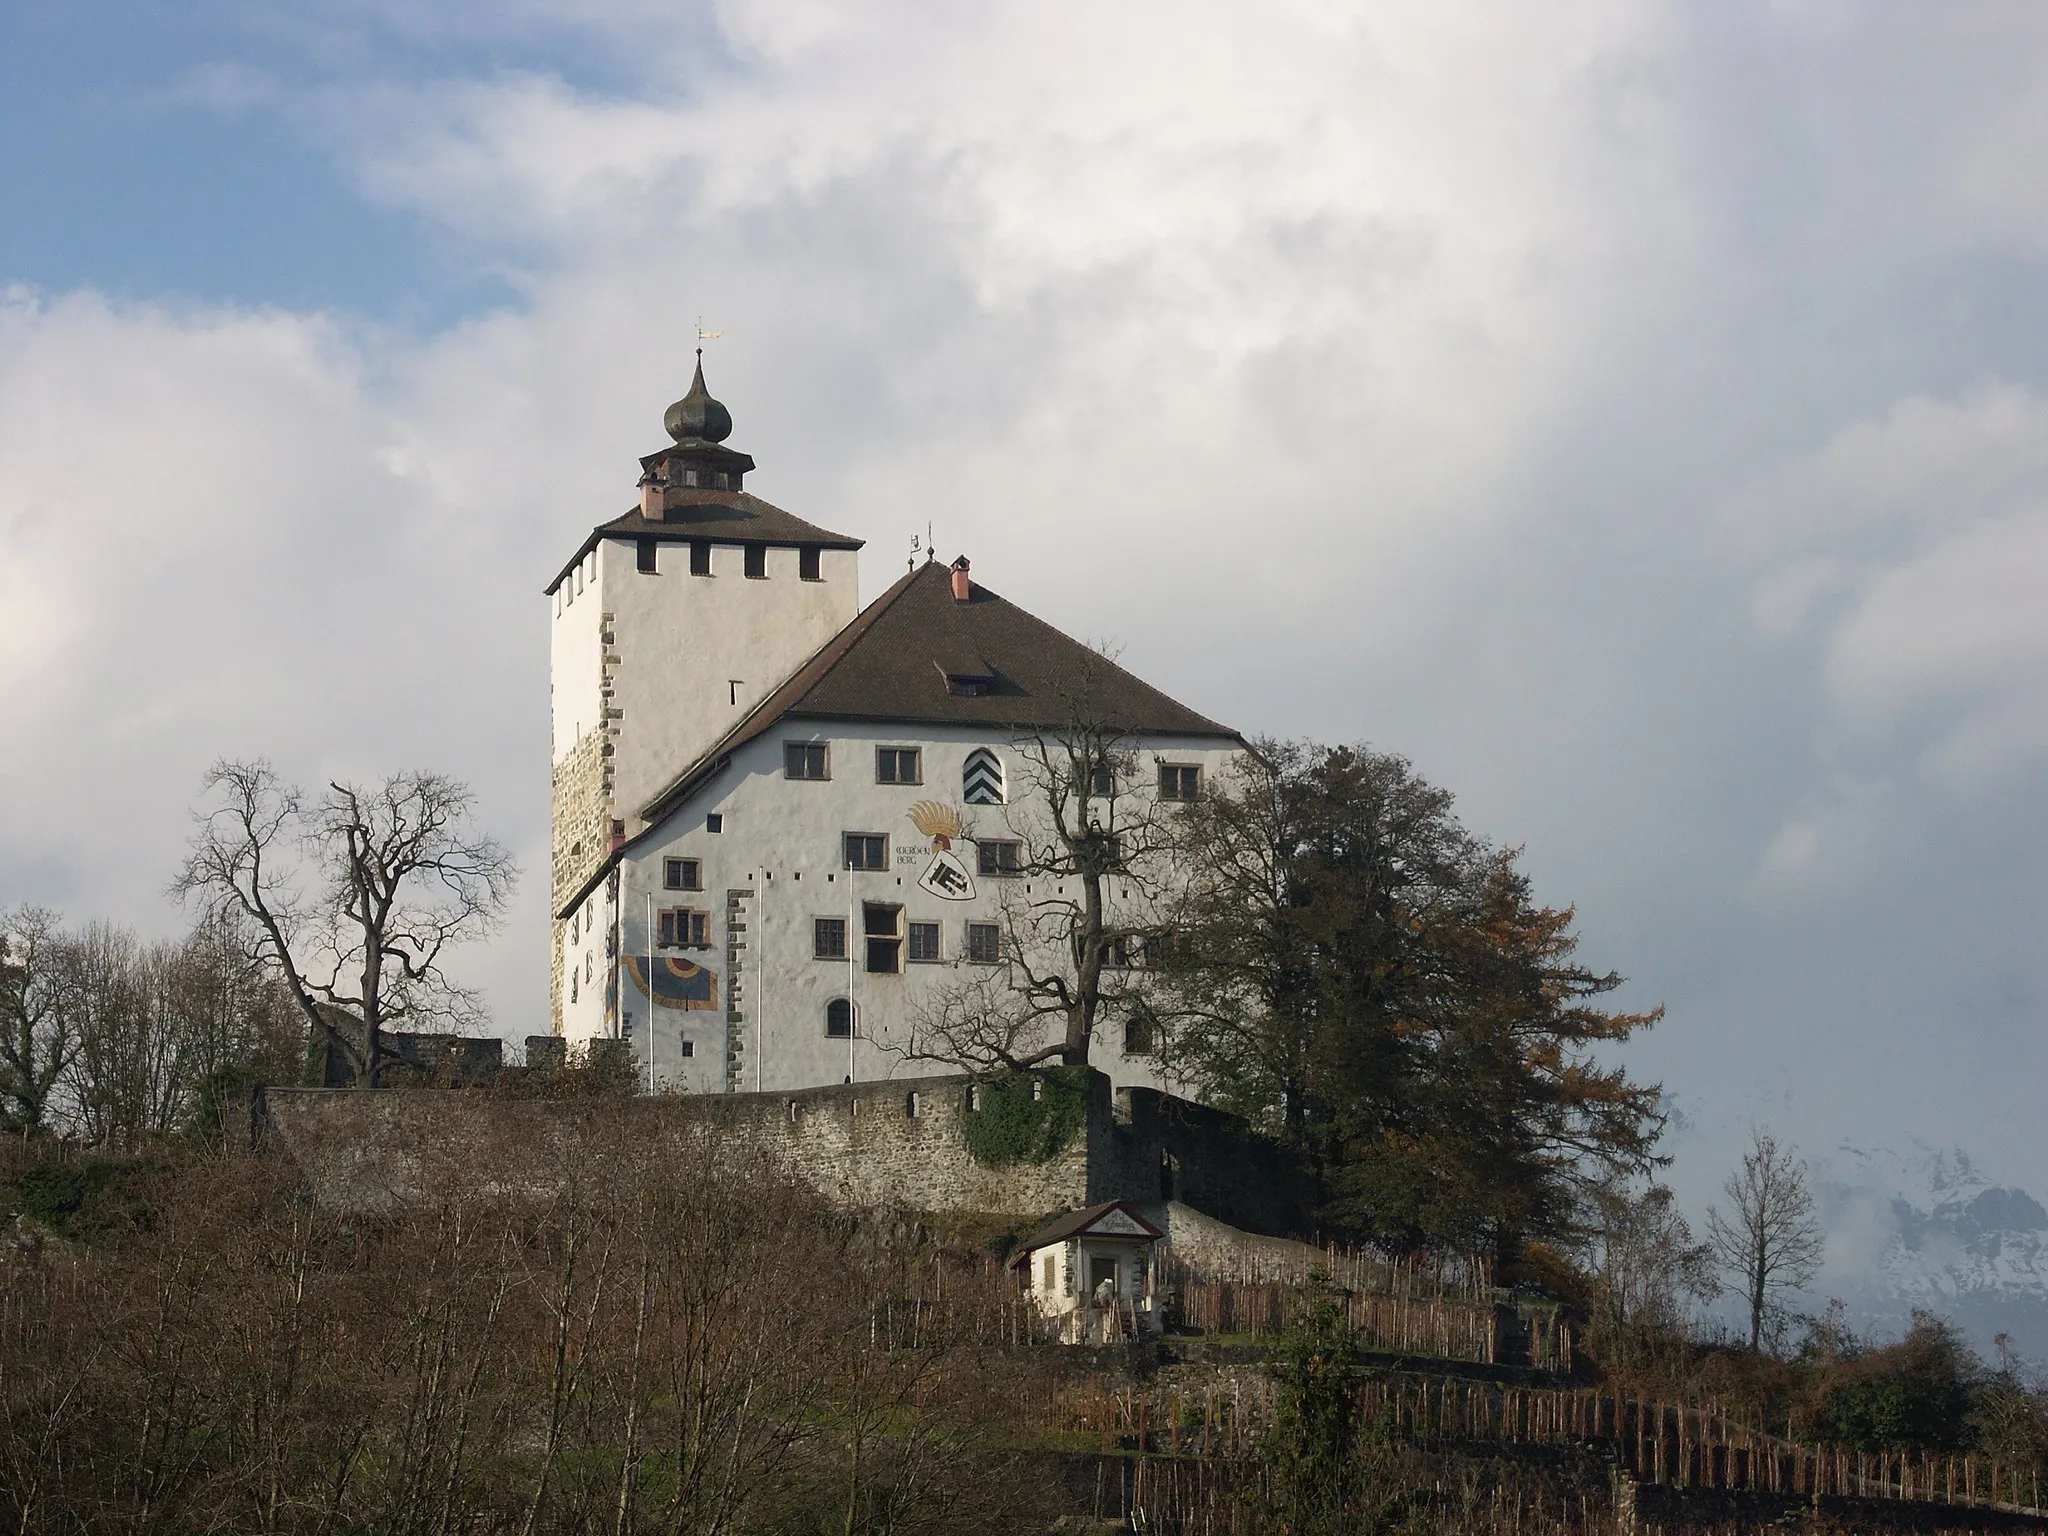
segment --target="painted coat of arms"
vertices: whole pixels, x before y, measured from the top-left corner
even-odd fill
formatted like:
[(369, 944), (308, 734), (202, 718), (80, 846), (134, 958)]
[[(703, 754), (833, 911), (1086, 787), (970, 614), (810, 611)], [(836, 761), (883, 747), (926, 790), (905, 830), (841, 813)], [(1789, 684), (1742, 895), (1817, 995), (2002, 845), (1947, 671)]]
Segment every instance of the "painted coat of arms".
[(956, 901), (972, 899), (975, 895), (974, 880), (969, 870), (953, 851), (953, 846), (963, 836), (961, 815), (957, 807), (922, 800), (910, 808), (909, 817), (915, 827), (930, 839), (931, 861), (917, 882), (920, 888), (942, 899)]

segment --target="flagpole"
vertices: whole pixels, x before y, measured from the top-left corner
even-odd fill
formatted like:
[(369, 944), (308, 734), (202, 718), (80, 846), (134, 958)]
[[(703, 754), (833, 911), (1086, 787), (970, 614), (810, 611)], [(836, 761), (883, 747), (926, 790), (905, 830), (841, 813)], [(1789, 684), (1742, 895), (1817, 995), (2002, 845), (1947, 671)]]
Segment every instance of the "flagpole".
[(649, 1016), (646, 1036), (648, 1068), (648, 1090), (651, 1096), (655, 1090), (654, 1052), (656, 1003), (656, 984), (654, 968), (654, 916), (652, 886), (646, 889), (645, 976)]

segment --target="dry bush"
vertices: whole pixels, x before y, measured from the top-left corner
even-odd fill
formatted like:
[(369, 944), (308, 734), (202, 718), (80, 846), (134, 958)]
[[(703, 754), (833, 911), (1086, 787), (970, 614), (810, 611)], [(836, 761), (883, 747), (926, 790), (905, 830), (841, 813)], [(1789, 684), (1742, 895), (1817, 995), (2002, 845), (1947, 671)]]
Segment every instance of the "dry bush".
[(82, 1244), (53, 1242), (0, 1257), (0, 1529), (454, 1532), (898, 1532), (1003, 1528), (1011, 1498), (982, 1428), (987, 1386), (943, 1307), (914, 1340), (886, 1337), (875, 1319), (922, 1297), (929, 1274), (857, 1254), (845, 1226), (808, 1195), (689, 1129), (648, 1135), (650, 1121), (594, 1100), (577, 1135), (535, 1142), (510, 1118), (500, 1139), (426, 1169), (425, 1194), (362, 1217), (312, 1205), (287, 1167), (255, 1158), (191, 1164), (159, 1182), (141, 1219)]

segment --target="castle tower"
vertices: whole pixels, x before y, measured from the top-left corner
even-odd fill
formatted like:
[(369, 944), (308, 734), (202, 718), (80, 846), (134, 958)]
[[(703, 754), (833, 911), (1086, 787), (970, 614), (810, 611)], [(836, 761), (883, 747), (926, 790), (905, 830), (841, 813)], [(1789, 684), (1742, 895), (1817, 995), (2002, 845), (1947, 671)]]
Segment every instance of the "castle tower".
[(732, 416), (705, 388), (700, 350), (691, 390), (666, 411), (664, 425), (673, 443), (640, 460), (639, 503), (625, 514), (595, 527), (547, 588), (551, 616), (553, 1020), (560, 1029), (564, 991), (564, 904), (622, 840), (643, 827), (641, 811), (858, 613), (857, 540), (814, 526), (744, 491), (753, 458), (726, 446)]

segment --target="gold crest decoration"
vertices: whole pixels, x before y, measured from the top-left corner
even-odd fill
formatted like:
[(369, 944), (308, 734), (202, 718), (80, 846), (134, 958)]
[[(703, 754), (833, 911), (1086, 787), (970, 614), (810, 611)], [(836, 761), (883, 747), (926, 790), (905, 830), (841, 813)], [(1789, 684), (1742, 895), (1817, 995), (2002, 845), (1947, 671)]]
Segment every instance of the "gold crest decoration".
[(957, 807), (927, 800), (918, 802), (910, 808), (908, 815), (914, 826), (930, 839), (933, 851), (944, 851), (962, 836), (962, 817)]

